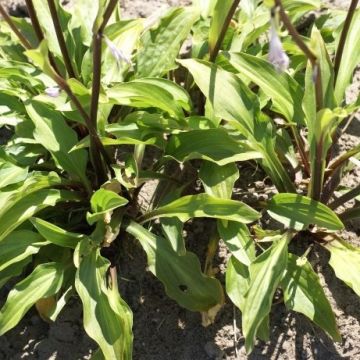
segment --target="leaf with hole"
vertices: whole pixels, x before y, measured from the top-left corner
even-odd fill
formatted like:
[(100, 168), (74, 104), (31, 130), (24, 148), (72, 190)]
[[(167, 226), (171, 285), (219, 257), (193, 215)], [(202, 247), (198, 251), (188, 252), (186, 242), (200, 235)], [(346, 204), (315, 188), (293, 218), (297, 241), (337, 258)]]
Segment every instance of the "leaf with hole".
[(126, 227), (126, 231), (138, 239), (147, 254), (149, 269), (164, 285), (167, 295), (171, 298), (177, 301), (180, 306), (192, 311), (207, 311), (215, 306), (223, 303), (223, 291), (219, 281), (203, 274), (201, 270), (200, 263), (196, 255), (190, 252), (183, 255), (178, 255), (172, 248), (169, 242), (162, 238), (153, 234), (135, 222), (131, 221)]

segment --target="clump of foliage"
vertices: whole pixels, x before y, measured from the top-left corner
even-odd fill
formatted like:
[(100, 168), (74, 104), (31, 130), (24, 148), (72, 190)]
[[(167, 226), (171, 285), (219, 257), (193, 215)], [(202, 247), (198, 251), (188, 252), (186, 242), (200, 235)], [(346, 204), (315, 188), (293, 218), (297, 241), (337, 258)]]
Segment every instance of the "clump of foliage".
[[(137, 239), (147, 255), (149, 269), (163, 284), (167, 294), (185, 308), (202, 313), (204, 325), (211, 323), (224, 302), (224, 289), (214, 273), (212, 262), (221, 238), (231, 254), (226, 269), (226, 293), (242, 313), (242, 326), (248, 352), (252, 351), (256, 337), (266, 340), (269, 336), (269, 316), (276, 290), (280, 288), (286, 308), (305, 314), (338, 342), (340, 337), (332, 310), (319, 281), (307, 258), (314, 243), (331, 254), (330, 263), (336, 275), (360, 295), (360, 250), (341, 239), (336, 231), (344, 229), (343, 222), (360, 216), (360, 207), (355, 206), (338, 215), (335, 210), (360, 194), (360, 186), (337, 196), (342, 177), (349, 169), (348, 160), (359, 155), (360, 146), (336, 156), (335, 145), (341, 133), (340, 125), (360, 107), (360, 99), (351, 104), (345, 104), (345, 91), (360, 60), (360, 11), (353, 0), (348, 12), (325, 11), (315, 20), (302, 22), (305, 14), (320, 7), (319, 0), (242, 0), (195, 1), (192, 7), (171, 9), (159, 18), (122, 20), (117, 0), (77, 0), (70, 11), (54, 0), (26, 1), (31, 19), (9, 18), (0, 4), (3, 20), (0, 25), (0, 122), (12, 129), (12, 136), (0, 150), (0, 287), (21, 274), (23, 279), (15, 284), (0, 312), (0, 335), (12, 329), (34, 304), (43, 320), (54, 321), (69, 299), (77, 294), (83, 303), (85, 332), (100, 345), (93, 358), (132, 359), (132, 312), (119, 293), (116, 264), (120, 244), (128, 234)], [(276, 188), (276, 194), (268, 201), (250, 206), (231, 197), (239, 174), (237, 162), (257, 162)], [(216, 224), (210, 240), (204, 269), (195, 253), (187, 251), (183, 230), (184, 222), (197, 217), (213, 218)], [(139, 195), (145, 185), (155, 180), (159, 183), (147, 208), (140, 206)], [(301, 242), (305, 234), (313, 244), (300, 256), (288, 251), (292, 240)], [(276, 231), (259, 228), (261, 216), (269, 216), (279, 223)], [(188, 191), (197, 179), (201, 181), (202, 193)], [(191, 49), (180, 51), (185, 39), (191, 39)], [(196, 168), (196, 176), (185, 181), (189, 168)]]

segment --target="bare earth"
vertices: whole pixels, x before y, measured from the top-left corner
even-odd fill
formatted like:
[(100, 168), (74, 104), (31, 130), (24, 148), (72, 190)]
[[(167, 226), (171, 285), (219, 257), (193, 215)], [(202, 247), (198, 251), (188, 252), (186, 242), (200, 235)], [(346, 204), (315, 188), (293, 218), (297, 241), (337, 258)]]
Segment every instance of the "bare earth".
[[(244, 339), (238, 327), (241, 322), (241, 315), (233, 306), (229, 300), (218, 315), (215, 324), (207, 328), (202, 328), (200, 315), (182, 309), (173, 301), (168, 299), (160, 282), (146, 271), (146, 257), (135, 241), (126, 239), (123, 245), (120, 266), (121, 271), (120, 286), (122, 295), (134, 312), (134, 360), (169, 360), (248, 359), (253, 360), (268, 359), (291, 360), (314, 359), (335, 360), (339, 359), (360, 360), (360, 300), (351, 289), (335, 277), (334, 273), (326, 264), (328, 259), (315, 248), (311, 253), (310, 260), (314, 268), (321, 272), (321, 280), (335, 312), (339, 329), (344, 340), (336, 345), (320, 330), (303, 316), (286, 310), (283, 304), (274, 305), (271, 316), (271, 340), (267, 343), (259, 342), (251, 356), (246, 357), (244, 347)], [(63, 360), (88, 359), (97, 345), (85, 333), (82, 327), (82, 311), (78, 299), (74, 299), (65, 309), (55, 324), (48, 324), (42, 321), (33, 309), (16, 328), (0, 338), (0, 360), (48, 360), (52, 359)], [(124, 17), (148, 16), (162, 7), (188, 3), (190, 1), (160, 0), (125, 0)], [(187, 234), (188, 247), (203, 259), (205, 254), (211, 220), (196, 220), (192, 225)], [(360, 115), (358, 115), (341, 139), (340, 151), (360, 143)], [(360, 246), (360, 223), (354, 223), (341, 235), (354, 245)], [(235, 192), (244, 190), (244, 186), (252, 188), (256, 180), (250, 172), (246, 178), (246, 171), (241, 171), (242, 178)], [(222, 281), (227, 251), (221, 246), (217, 262), (220, 270), (219, 277)], [(345, 181), (345, 185), (354, 186), (359, 183), (360, 169), (355, 168)], [(348, 94), (349, 98), (357, 95), (360, 88), (360, 72), (357, 72)], [(345, 8), (349, 1), (329, 1), (333, 6)], [(0, 304), (4, 301), (9, 290), (5, 288), (0, 293)], [(21, 1), (8, 1), (0, 0), (3, 4), (21, 3)], [(301, 248), (306, 247), (306, 238), (303, 243), (294, 245)], [(16, 5), (11, 8), (15, 13), (21, 11)]]

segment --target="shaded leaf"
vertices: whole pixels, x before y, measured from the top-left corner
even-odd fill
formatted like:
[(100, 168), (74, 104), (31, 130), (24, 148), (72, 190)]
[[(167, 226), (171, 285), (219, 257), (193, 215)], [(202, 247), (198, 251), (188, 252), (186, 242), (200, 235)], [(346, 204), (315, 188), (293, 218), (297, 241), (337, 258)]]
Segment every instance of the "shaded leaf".
[(249, 273), (248, 266), (241, 262), (237, 260), (233, 254), (228, 261), (227, 265), (226, 274), (226, 291), (232, 302), (238, 307), (240, 311), (243, 311), (245, 304), (246, 298), (246, 294), (248, 290), (250, 282), (250, 277)]
[(213, 196), (226, 199), (226, 198), (231, 199), (233, 189), (234, 185), (237, 180), (239, 176), (239, 172), (236, 164), (232, 163), (222, 166), (220, 166), (216, 163), (205, 161), (202, 165), (199, 172), (199, 177), (204, 187), (206, 193)]

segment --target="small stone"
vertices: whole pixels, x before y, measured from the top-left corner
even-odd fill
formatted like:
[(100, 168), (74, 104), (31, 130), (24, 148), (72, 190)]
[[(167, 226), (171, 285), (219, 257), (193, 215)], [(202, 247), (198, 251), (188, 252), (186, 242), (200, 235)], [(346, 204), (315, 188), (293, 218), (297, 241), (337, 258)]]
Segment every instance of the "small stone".
[(254, 184), (256, 189), (259, 190), (263, 190), (265, 187), (265, 185), (263, 181), (256, 181)]

